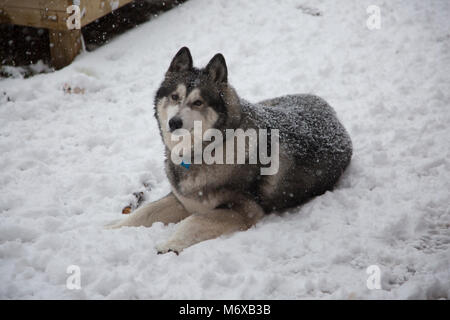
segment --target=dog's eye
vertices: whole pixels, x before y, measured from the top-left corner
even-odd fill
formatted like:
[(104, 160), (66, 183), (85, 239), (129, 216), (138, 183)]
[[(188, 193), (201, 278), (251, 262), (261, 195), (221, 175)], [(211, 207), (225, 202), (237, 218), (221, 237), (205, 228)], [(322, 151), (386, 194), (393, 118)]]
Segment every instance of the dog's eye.
[(177, 101), (179, 98), (180, 97), (176, 94), (172, 94), (171, 96), (172, 100)]
[(195, 100), (193, 103), (194, 106), (201, 106), (202, 105), (202, 101), (200, 100)]

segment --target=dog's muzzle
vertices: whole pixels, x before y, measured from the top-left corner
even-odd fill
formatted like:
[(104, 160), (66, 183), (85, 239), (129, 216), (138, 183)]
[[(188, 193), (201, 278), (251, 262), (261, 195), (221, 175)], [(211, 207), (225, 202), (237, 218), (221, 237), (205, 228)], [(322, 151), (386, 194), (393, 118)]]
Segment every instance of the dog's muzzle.
[(169, 127), (171, 132), (176, 131), (174, 130), (179, 129), (183, 126), (183, 122), (181, 118), (177, 116), (173, 116), (169, 121)]

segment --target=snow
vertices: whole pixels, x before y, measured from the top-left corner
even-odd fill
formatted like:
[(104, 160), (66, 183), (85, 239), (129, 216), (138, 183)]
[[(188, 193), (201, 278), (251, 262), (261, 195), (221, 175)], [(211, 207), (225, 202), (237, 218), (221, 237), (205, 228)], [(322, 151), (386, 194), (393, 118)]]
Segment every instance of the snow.
[[(289, 0), (285, 1), (192, 0), (118, 37), (96, 51), (80, 55), (73, 64), (62, 70), (25, 79), (9, 78), (0, 82), (0, 298), (129, 299), (141, 298), (246, 299), (302, 299), (449, 298), (450, 294), (450, 32), (450, 2), (444, 1)], [(229, 78), (241, 97), (254, 102), (290, 93), (314, 93), (329, 101), (353, 139), (354, 155), (350, 166), (335, 189), (282, 216), (270, 215), (250, 230), (201, 243), (187, 249), (178, 256), (174, 254), (157, 255), (154, 246), (166, 240), (176, 225), (104, 230), (103, 225), (122, 218), (121, 209), (133, 199), (133, 192), (145, 190), (144, 182), (149, 183), (148, 201), (160, 198), (170, 190), (163, 169), (163, 146), (153, 114), (153, 96), (174, 54), (185, 44), (191, 49), (195, 65), (203, 67), (216, 52), (224, 53), (229, 69)], [(381, 269), (381, 290), (368, 290), (366, 268), (375, 264)], [(366, 25), (368, 5), (378, 5), (381, 10), (381, 29), (369, 30)], [(81, 290), (67, 290), (68, 265), (78, 265), (81, 270)], [(84, 93), (64, 93), (64, 84), (84, 89)]]

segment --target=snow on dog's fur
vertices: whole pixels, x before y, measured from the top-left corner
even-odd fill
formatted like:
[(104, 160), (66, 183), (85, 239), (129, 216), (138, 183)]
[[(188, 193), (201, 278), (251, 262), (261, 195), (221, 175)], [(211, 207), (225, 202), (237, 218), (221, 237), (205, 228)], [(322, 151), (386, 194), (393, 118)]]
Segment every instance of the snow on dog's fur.
[[(311, 95), (290, 95), (252, 104), (240, 98), (228, 82), (227, 69), (224, 57), (217, 53), (203, 70), (194, 67), (190, 51), (184, 46), (174, 57), (155, 98), (155, 113), (166, 149), (166, 172), (173, 191), (162, 199), (139, 209), (126, 220), (113, 227), (150, 225), (158, 221), (165, 223), (181, 222), (173, 236), (157, 249), (162, 253), (170, 251), (179, 252), (190, 245), (228, 233), (249, 228), (267, 213), (293, 207), (332, 188), (348, 165), (352, 155), (352, 143), (346, 131), (337, 118), (333, 109), (321, 98)], [(265, 176), (260, 174), (261, 164), (191, 164), (188, 170), (170, 160), (170, 153), (174, 146), (172, 135), (175, 130), (184, 129), (191, 133), (194, 127), (194, 121), (201, 121), (203, 130), (214, 128), (223, 132), (228, 129), (254, 129), (279, 130), (280, 145), (277, 157), (279, 169), (277, 173)]]

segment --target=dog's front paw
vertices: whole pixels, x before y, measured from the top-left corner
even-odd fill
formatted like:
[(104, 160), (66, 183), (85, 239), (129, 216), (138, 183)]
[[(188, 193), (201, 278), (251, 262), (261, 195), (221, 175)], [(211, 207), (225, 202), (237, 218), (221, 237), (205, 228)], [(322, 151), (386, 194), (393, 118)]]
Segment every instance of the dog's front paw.
[(108, 224), (102, 227), (105, 229), (108, 230), (121, 228), (122, 226), (123, 225), (119, 222), (116, 222)]
[(156, 246), (157, 253), (160, 254), (168, 253), (169, 252), (173, 252), (177, 255), (186, 247), (178, 243), (172, 241), (168, 241), (168, 242)]

